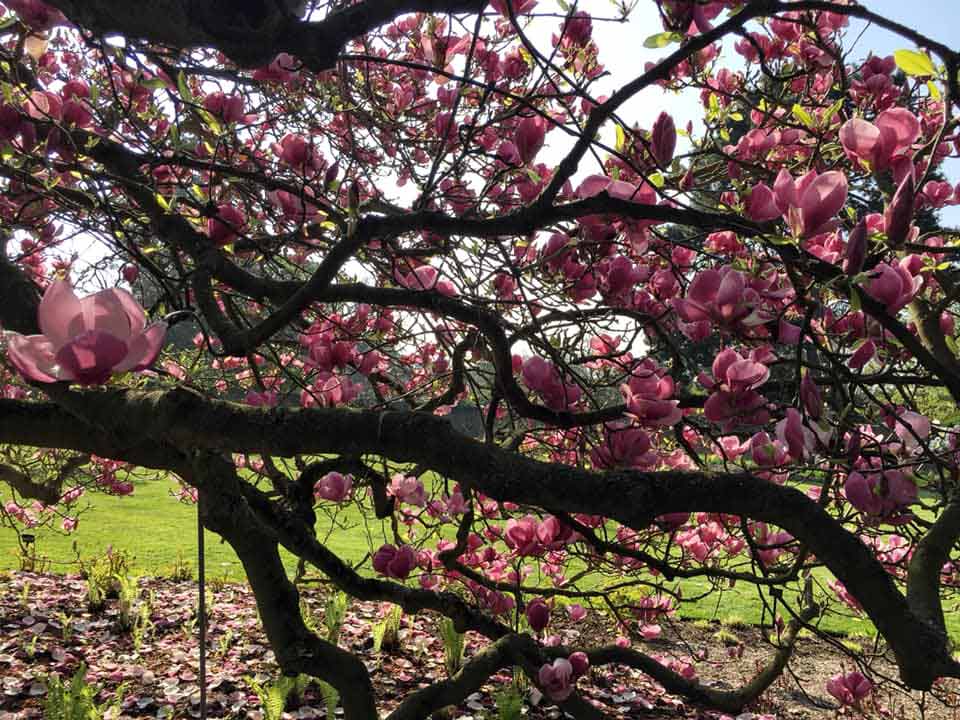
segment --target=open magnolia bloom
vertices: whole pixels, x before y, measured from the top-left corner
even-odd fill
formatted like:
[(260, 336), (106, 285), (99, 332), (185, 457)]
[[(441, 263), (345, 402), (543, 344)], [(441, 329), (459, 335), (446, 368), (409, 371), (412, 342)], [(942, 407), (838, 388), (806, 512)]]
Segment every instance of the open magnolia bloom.
[(154, 362), (163, 344), (167, 328), (165, 323), (156, 323), (147, 327), (144, 310), (128, 291), (116, 288), (104, 290), (81, 299), (76, 296), (69, 282), (57, 280), (49, 285), (39, 306), (38, 323), (42, 334), (27, 336), (10, 333), (8, 344), (8, 358), (28, 381), (50, 383), (60, 381), (69, 381), (87, 385), (105, 383), (113, 373), (144, 370)]

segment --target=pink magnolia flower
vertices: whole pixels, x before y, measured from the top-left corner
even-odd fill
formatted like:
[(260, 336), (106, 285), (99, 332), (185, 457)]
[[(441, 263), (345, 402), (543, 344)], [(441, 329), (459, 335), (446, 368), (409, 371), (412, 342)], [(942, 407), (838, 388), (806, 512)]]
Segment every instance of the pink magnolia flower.
[(386, 544), (377, 550), (372, 559), (372, 564), (375, 571), (384, 576), (397, 579), (405, 579), (416, 565), (416, 556), (411, 546), (403, 545), (398, 548), (391, 544)]
[(538, 634), (545, 629), (549, 623), (550, 617), (550, 609), (546, 602), (543, 598), (534, 598), (527, 606), (525, 614), (530, 627)]
[(651, 129), (650, 152), (657, 164), (661, 167), (667, 167), (672, 160), (675, 152), (677, 137), (676, 127), (671, 116), (665, 112), (661, 112)]
[(871, 297), (885, 306), (888, 313), (896, 313), (910, 302), (919, 290), (923, 283), (923, 278), (919, 275), (915, 277), (908, 268), (908, 258), (903, 258), (900, 263), (893, 265), (883, 262), (876, 265), (871, 272), (871, 277), (864, 287), (865, 292)]
[(57, 280), (49, 285), (39, 305), (38, 322), (42, 334), (27, 336), (9, 334), (8, 358), (28, 381), (49, 383), (67, 381), (88, 385), (105, 383), (114, 373), (144, 370), (154, 362), (163, 344), (167, 325), (161, 322), (146, 326), (144, 311), (130, 293), (120, 288), (107, 289), (81, 299), (77, 298), (69, 282)]
[(774, 200), (787, 221), (792, 233), (797, 237), (809, 237), (831, 229), (830, 221), (844, 205), (847, 199), (848, 187), (847, 178), (842, 172), (831, 171), (820, 174), (813, 170), (795, 180), (785, 167), (779, 172), (774, 185)]
[(888, 470), (881, 472), (867, 472), (851, 471), (844, 484), (844, 493), (847, 499), (854, 507), (868, 515), (884, 518), (895, 518), (917, 500), (917, 488), (913, 481), (904, 473), (898, 470)]
[(501, 15), (506, 18), (510, 18), (510, 9), (516, 17), (528, 13), (537, 5), (537, 0), (490, 0), (490, 7), (497, 11)]
[(769, 376), (769, 369), (762, 363), (750, 357), (745, 358), (732, 349), (728, 348), (717, 354), (712, 367), (712, 377), (706, 373), (701, 373), (698, 378), (699, 382), (712, 393), (704, 405), (704, 415), (709, 421), (720, 423), (724, 433), (740, 424), (761, 424), (769, 418), (769, 414), (765, 408), (766, 399), (755, 390), (765, 383)]
[(756, 290), (749, 286), (745, 274), (728, 266), (717, 269), (711, 268), (698, 273), (691, 283), (684, 298), (675, 298), (671, 301), (675, 311), (682, 321), (689, 323), (712, 321), (717, 324), (729, 326), (739, 322), (748, 326), (767, 322), (754, 308), (760, 303), (760, 297)]
[(219, 246), (225, 246), (235, 241), (245, 225), (246, 220), (242, 212), (234, 206), (227, 204), (221, 204), (218, 208), (216, 217), (209, 218), (207, 222), (207, 234), (212, 242)]
[(619, 467), (648, 467), (656, 463), (656, 454), (651, 452), (651, 444), (650, 439), (646, 432), (638, 428), (620, 427), (609, 423), (604, 426), (605, 441), (591, 451), (591, 461), (595, 467), (603, 469)]
[(579, 198), (584, 199), (606, 192), (612, 197), (628, 201), (645, 204), (655, 204), (657, 196), (656, 190), (646, 182), (642, 182), (639, 186), (629, 182), (620, 180), (614, 180), (604, 175), (591, 175), (584, 179), (576, 191)]
[(538, 680), (546, 695), (555, 702), (561, 702), (567, 699), (573, 691), (574, 673), (573, 666), (570, 661), (564, 658), (557, 658), (550, 664), (545, 664), (539, 669)]
[(516, 129), (515, 144), (521, 162), (525, 165), (532, 163), (545, 142), (546, 124), (544, 118), (537, 116), (528, 116), (522, 118), (519, 122)]
[(901, 440), (905, 451), (909, 453), (917, 449), (920, 441), (926, 439), (931, 431), (931, 423), (928, 417), (913, 411), (904, 411), (895, 418), (894, 431)]
[(46, 30), (56, 25), (66, 23), (66, 18), (62, 13), (41, 0), (5, 0), (6, 6), (20, 16), (21, 20), (33, 30), (38, 31)]
[(504, 541), (509, 548), (515, 551), (518, 556), (536, 555), (542, 550), (537, 533), (538, 527), (537, 520), (530, 514), (519, 520), (511, 518), (505, 525), (504, 536)]
[(439, 280), (439, 271), (434, 267), (427, 265), (422, 265), (407, 273), (402, 273), (398, 269), (395, 273), (395, 278), (399, 284), (406, 288), (414, 290), (435, 290), (439, 293), (448, 297), (453, 297), (458, 294), (452, 283), (447, 280)]
[(527, 359), (523, 364), (521, 372), (524, 381), (527, 386), (541, 395), (546, 405), (555, 410), (562, 410), (570, 407), (580, 400), (581, 394), (579, 386), (564, 382), (554, 364), (541, 358), (535, 356)]
[(852, 161), (860, 163), (873, 172), (885, 170), (899, 160), (909, 160), (913, 145), (920, 136), (921, 126), (915, 115), (906, 108), (898, 107), (881, 112), (873, 123), (857, 118), (849, 119), (841, 128), (839, 134), (841, 143), (847, 155)]
[(341, 502), (349, 496), (353, 486), (353, 479), (351, 475), (344, 475), (335, 471), (326, 474), (316, 482), (314, 489), (314, 494), (316, 498), (337, 502)]
[(244, 100), (242, 96), (236, 95), (226, 95), (221, 92), (215, 92), (206, 96), (203, 103), (204, 109), (228, 123), (239, 123), (246, 122), (248, 118), (244, 113)]
[(787, 409), (785, 418), (776, 424), (776, 437), (788, 448), (791, 459), (799, 460), (810, 454), (815, 447), (816, 437), (810, 429), (804, 426), (801, 414), (797, 409), (792, 407)]
[(871, 681), (857, 671), (845, 674), (839, 674), (832, 677), (826, 684), (826, 690), (843, 705), (854, 705), (872, 692), (873, 688)]
[(646, 360), (633, 370), (627, 382), (621, 385), (620, 389), (629, 413), (642, 425), (667, 427), (674, 425), (682, 419), (683, 412), (679, 407), (679, 401), (671, 398), (675, 391), (675, 383), (665, 370), (659, 367), (651, 360)]
[(390, 485), (388, 489), (388, 493), (399, 501), (422, 507), (426, 504), (426, 491), (421, 481), (415, 477), (411, 476), (405, 476), (401, 474), (396, 474), (392, 476)]
[(784, 465), (788, 459), (789, 453), (782, 440), (770, 438), (769, 434), (762, 431), (755, 434), (750, 441), (751, 458), (759, 467), (774, 467)]
[(567, 605), (566, 609), (569, 617), (572, 622), (579, 622), (585, 618), (587, 614), (587, 610), (582, 605), (574, 603), (576, 604)]

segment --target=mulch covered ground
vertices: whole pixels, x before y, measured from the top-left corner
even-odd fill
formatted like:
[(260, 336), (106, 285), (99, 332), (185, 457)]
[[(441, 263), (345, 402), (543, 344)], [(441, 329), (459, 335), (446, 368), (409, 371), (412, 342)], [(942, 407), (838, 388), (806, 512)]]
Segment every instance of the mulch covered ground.
[[(102, 611), (92, 612), (87, 607), (86, 582), (79, 577), (13, 573), (0, 577), (0, 720), (41, 717), (50, 673), (70, 677), (82, 661), (88, 666), (87, 681), (102, 687), (99, 699), (106, 702), (125, 683), (121, 717), (182, 718), (199, 717), (198, 648), (196, 633), (196, 589), (194, 583), (145, 578), (139, 581), (141, 602), (149, 601), (149, 623), (136, 648), (131, 631), (120, 631), (118, 601), (111, 599)], [(229, 584), (216, 587), (210, 612), (208, 650), (208, 717), (261, 719), (261, 706), (251, 680), (264, 684), (276, 679), (277, 669), (259, 625), (252, 595), (245, 586)], [(371, 629), (384, 611), (378, 604), (353, 602), (344, 623), (339, 644), (362, 656), (377, 686), (379, 707), (384, 715), (409, 693), (445, 673), (442, 644), (433, 617), (403, 618), (400, 648), (374, 653)], [(665, 626), (662, 637), (644, 645), (644, 651), (678, 662), (693, 662), (701, 679), (732, 688), (754, 673), (771, 652), (760, 631), (753, 627), (731, 628), (679, 622)], [(808, 639), (801, 641), (790, 669), (742, 719), (762, 718), (797, 719), (838, 717), (837, 705), (824, 689), (827, 678), (854, 665), (831, 644)], [(578, 682), (580, 692), (614, 718), (723, 718), (728, 716), (699, 708), (669, 694), (643, 674), (618, 668), (599, 668)], [(950, 704), (916, 693), (909, 695), (886, 683), (863, 710), (843, 709), (842, 717), (960, 719), (960, 699), (945, 685), (938, 694)], [(566, 643), (612, 641), (616, 630), (601, 614), (591, 613), (585, 621), (556, 628)], [(447, 716), (463, 719), (497, 717), (494, 696), (509, 679), (503, 673)], [(287, 718), (319, 718), (327, 715), (318, 687), (310, 685), (298, 706), (288, 705)], [(544, 700), (524, 708), (526, 718), (560, 718), (563, 713)], [(324, 604), (319, 591), (305, 590), (307, 604), (318, 613)], [(873, 667), (876, 673), (896, 674), (884, 658), (876, 657)], [(468, 637), (467, 656), (480, 643), (479, 639)]]

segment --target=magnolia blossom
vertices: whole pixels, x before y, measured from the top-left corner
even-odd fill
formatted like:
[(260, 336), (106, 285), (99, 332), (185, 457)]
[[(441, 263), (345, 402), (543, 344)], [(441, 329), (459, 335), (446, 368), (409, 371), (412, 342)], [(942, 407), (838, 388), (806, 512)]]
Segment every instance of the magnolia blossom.
[(832, 677), (826, 684), (827, 691), (843, 705), (854, 705), (872, 692), (873, 688), (872, 682), (859, 672), (855, 671), (847, 674), (839, 674)]
[(107, 289), (81, 299), (75, 295), (69, 282), (57, 280), (49, 285), (40, 303), (38, 314), (38, 324), (42, 334), (27, 336), (10, 333), (8, 343), (8, 358), (27, 381), (48, 383), (67, 381), (88, 385), (105, 383), (113, 373), (145, 370), (156, 360), (164, 341), (167, 325), (161, 322), (146, 326), (144, 310), (128, 291), (118, 288)]
[(883, 171), (898, 162), (909, 161), (913, 145), (920, 136), (921, 126), (915, 115), (906, 108), (893, 108), (881, 112), (873, 123), (857, 118), (853, 118), (844, 123), (839, 132), (840, 141), (846, 153), (851, 160), (862, 164), (872, 171)]
[(561, 702), (567, 699), (573, 691), (574, 675), (574, 668), (570, 661), (564, 658), (557, 658), (550, 664), (545, 664), (539, 669), (538, 680), (546, 695), (555, 702)]
[(314, 494), (316, 498), (337, 502), (341, 502), (349, 496), (353, 486), (353, 479), (351, 475), (346, 475), (336, 472), (329, 472), (317, 481), (314, 488)]
[(909, 270), (909, 257), (904, 258), (897, 264), (893, 265), (883, 262), (877, 264), (870, 272), (870, 278), (865, 285), (864, 289), (868, 295), (885, 306), (888, 313), (895, 313), (904, 307), (912, 300), (923, 284), (923, 278), (919, 275), (915, 277)]
[(844, 493), (847, 499), (854, 507), (868, 515), (889, 519), (897, 519), (906, 509), (917, 500), (917, 487), (909, 476), (898, 470), (888, 470), (880, 472), (861, 472), (856, 470), (849, 473), (844, 485)]
[(699, 374), (698, 381), (712, 393), (704, 405), (704, 415), (709, 421), (720, 423), (725, 432), (739, 424), (760, 424), (768, 420), (769, 414), (765, 408), (766, 399), (755, 390), (769, 379), (769, 367), (754, 359), (753, 355), (745, 358), (732, 349), (728, 348), (717, 354), (712, 367), (713, 377), (705, 373)]
[(795, 237), (809, 237), (831, 229), (836, 225), (829, 223), (846, 202), (848, 187), (846, 176), (840, 171), (831, 171), (820, 174), (812, 170), (796, 180), (785, 167), (779, 173), (772, 189), (764, 183), (757, 184), (752, 190), (746, 203), (746, 213), (752, 220), (767, 221), (783, 215)]
[(375, 571), (387, 577), (398, 579), (405, 579), (416, 565), (416, 556), (411, 546), (403, 545), (398, 548), (391, 544), (386, 544), (377, 550), (372, 559), (372, 564)]
[(546, 602), (543, 598), (534, 598), (527, 606), (525, 614), (528, 622), (531, 628), (535, 633), (539, 633), (544, 630), (549, 623), (550, 617), (550, 609)]

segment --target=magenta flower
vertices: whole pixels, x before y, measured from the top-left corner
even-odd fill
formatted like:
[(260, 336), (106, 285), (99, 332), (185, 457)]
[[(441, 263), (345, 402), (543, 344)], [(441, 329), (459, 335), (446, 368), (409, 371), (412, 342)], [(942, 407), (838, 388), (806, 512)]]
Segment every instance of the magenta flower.
[(871, 472), (863, 473), (856, 471), (850, 472), (844, 484), (844, 493), (847, 499), (855, 508), (868, 515), (883, 518), (897, 518), (909, 506), (917, 501), (917, 488), (913, 481), (904, 473), (898, 470), (888, 470), (881, 472)]
[(847, 178), (842, 172), (830, 171), (822, 174), (812, 171), (795, 180), (787, 169), (782, 169), (776, 179), (773, 189), (776, 203), (784, 215), (793, 234), (797, 237), (809, 237), (832, 229), (831, 219), (836, 215), (846, 202), (848, 190)]
[(527, 606), (525, 614), (528, 622), (532, 630), (538, 634), (544, 630), (549, 623), (550, 617), (550, 609), (546, 602), (543, 598), (534, 598)]
[(538, 680), (546, 695), (555, 702), (561, 702), (567, 699), (573, 691), (574, 671), (572, 664), (566, 658), (557, 658), (550, 664), (545, 664), (539, 669)]
[(351, 475), (346, 475), (336, 472), (329, 472), (317, 481), (314, 488), (314, 494), (316, 498), (337, 502), (341, 502), (349, 496), (353, 486), (353, 480)]
[(661, 112), (654, 124), (651, 131), (650, 152), (657, 164), (662, 167), (667, 167), (673, 159), (677, 141), (677, 134), (675, 125), (671, 116), (665, 112)]
[(107, 289), (81, 299), (77, 298), (69, 282), (57, 280), (49, 285), (39, 305), (38, 322), (42, 334), (26, 336), (11, 333), (8, 344), (8, 357), (27, 381), (48, 383), (67, 381), (88, 385), (105, 383), (114, 373), (144, 370), (154, 362), (163, 344), (167, 326), (161, 322), (146, 327), (144, 310), (128, 291), (117, 288)]
[(826, 684), (827, 691), (843, 705), (854, 705), (872, 692), (873, 688), (872, 682), (859, 672), (855, 671), (850, 673), (834, 675)]
[(727, 266), (717, 269), (708, 269), (699, 273), (690, 284), (685, 297), (672, 299), (673, 308), (682, 321), (689, 323), (710, 321), (722, 325), (730, 325), (740, 322), (750, 325), (764, 321), (757, 316), (757, 322), (751, 314), (760, 300), (758, 292), (747, 285), (747, 279), (744, 273)]
[(525, 165), (531, 164), (542, 147), (545, 140), (546, 128), (544, 119), (539, 116), (528, 116), (521, 119), (516, 128), (515, 143), (521, 162)]
[(209, 218), (207, 222), (207, 233), (211, 241), (218, 246), (225, 246), (235, 241), (245, 225), (246, 220), (242, 212), (234, 206), (227, 204), (222, 204), (218, 207), (216, 217)]
[(841, 128), (839, 135), (842, 146), (850, 159), (863, 165), (872, 171), (882, 171), (901, 159), (909, 159), (913, 144), (919, 138), (921, 129), (920, 123), (914, 114), (905, 108), (893, 108), (879, 113), (874, 124), (858, 118), (849, 119)]
[(908, 268), (907, 264), (902, 262), (892, 266), (887, 263), (879, 263), (871, 270), (871, 278), (865, 285), (864, 289), (868, 295), (885, 306), (888, 313), (896, 313), (910, 302), (923, 284), (922, 275), (914, 277)]
[(416, 555), (411, 547), (404, 545), (398, 548), (391, 544), (386, 544), (377, 550), (372, 559), (372, 564), (375, 571), (384, 576), (397, 579), (405, 579), (416, 565)]

